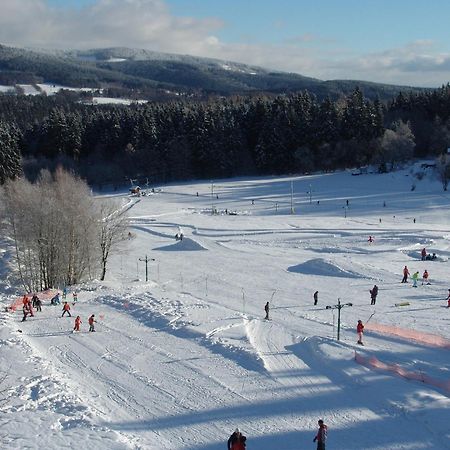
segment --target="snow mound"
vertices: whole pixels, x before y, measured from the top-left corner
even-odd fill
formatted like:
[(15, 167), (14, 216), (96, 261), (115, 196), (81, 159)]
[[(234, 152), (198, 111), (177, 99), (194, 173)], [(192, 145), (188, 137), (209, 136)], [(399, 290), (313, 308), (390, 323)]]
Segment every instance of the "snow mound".
[(197, 242), (189, 238), (183, 238), (182, 240), (178, 241), (175, 243), (170, 245), (157, 248), (153, 249), (155, 250), (168, 251), (192, 251), (207, 250), (207, 249)]
[(339, 267), (333, 263), (325, 260), (321, 258), (316, 258), (297, 265), (288, 267), (288, 271), (291, 272), (304, 274), (311, 275), (316, 275), (334, 277), (361, 278), (366, 278), (366, 277), (358, 273), (351, 271), (346, 270)]

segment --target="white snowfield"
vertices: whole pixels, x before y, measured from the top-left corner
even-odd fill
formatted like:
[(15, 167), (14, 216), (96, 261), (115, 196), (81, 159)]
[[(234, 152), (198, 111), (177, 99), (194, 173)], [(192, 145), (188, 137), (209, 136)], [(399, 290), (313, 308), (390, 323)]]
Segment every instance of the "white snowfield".
[[(327, 449), (397, 450), (450, 449), (450, 391), (355, 362), (355, 353), (444, 382), (450, 380), (450, 349), (371, 331), (370, 324), (391, 325), (438, 335), (450, 342), (450, 309), (445, 308), (450, 281), (450, 195), (427, 173), (423, 180), (415, 182), (409, 169), (383, 175), (371, 174), (354, 177), (348, 172), (297, 177), (230, 180), (164, 186), (160, 192), (140, 198), (129, 210), (131, 236), (111, 258), (106, 281), (77, 286), (79, 302), (71, 308), (72, 318), (61, 317), (62, 307), (44, 304), (43, 311), (21, 324), (21, 312), (0, 314), (0, 344), (1, 372), (7, 377), (0, 384), (0, 448), (5, 449), (176, 449), (214, 450), (225, 449), (227, 439), (237, 426), (248, 437), (248, 450), (313, 450), (318, 418), (328, 425)], [(2, 306), (24, 292), (12, 284), (6, 269), (13, 251), (2, 239)], [(428, 269), (431, 285), (400, 284), (405, 264), (411, 273)], [(337, 342), (337, 309), (325, 309), (339, 302), (354, 304), (341, 309), (341, 341)], [(356, 320), (368, 322), (364, 336), (365, 347), (356, 345)], [(420, 261), (421, 248), (437, 254), (436, 261)], [(371, 306), (369, 290), (376, 284), (380, 287), (376, 305)], [(87, 320), (92, 313), (97, 317), (96, 332), (89, 334)], [(82, 316), (80, 333), (72, 333), (75, 315)], [(270, 302), (270, 321), (264, 320), (264, 304)], [(319, 290), (319, 305), (313, 306), (313, 292)], [(174, 240), (180, 227), (184, 233), (183, 241)], [(148, 279), (146, 283), (144, 258), (148, 257)], [(291, 179), (294, 190), (291, 215)], [(126, 193), (117, 196), (128, 202)]]

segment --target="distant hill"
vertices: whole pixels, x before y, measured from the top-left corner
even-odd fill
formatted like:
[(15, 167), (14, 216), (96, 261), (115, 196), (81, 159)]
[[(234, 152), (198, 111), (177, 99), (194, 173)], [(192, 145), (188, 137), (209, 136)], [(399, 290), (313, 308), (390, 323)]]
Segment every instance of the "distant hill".
[(425, 89), (350, 80), (337, 80), (325, 81), (292, 73), (273, 71), (250, 65), (216, 59), (154, 52), (142, 49), (118, 48), (95, 49), (82, 51), (34, 50), (14, 48), (0, 45), (0, 85), (14, 85), (20, 83), (53, 83), (70, 87), (85, 87), (115, 90), (118, 95), (129, 96), (138, 94), (141, 98), (156, 99), (163, 97), (178, 97), (182, 95), (201, 98), (213, 95), (224, 96), (254, 94), (261, 92), (268, 94), (277, 94), (308, 90), (320, 99), (329, 96), (334, 99), (352, 92), (357, 85), (364, 92), (365, 98), (387, 100), (402, 91), (420, 92)]

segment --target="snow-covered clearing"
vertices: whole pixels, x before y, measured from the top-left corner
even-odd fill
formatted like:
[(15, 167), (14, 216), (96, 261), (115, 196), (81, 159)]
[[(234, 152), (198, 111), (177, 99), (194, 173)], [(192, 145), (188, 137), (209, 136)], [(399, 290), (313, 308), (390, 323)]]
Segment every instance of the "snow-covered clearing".
[[(132, 236), (111, 259), (106, 282), (93, 282), (77, 287), (79, 300), (71, 312), (82, 317), (81, 333), (71, 333), (75, 319), (61, 316), (61, 307), (44, 304), (43, 311), (21, 324), (21, 313), (0, 312), (0, 352), (2, 373), (8, 375), (0, 384), (0, 447), (7, 449), (39, 448), (214, 450), (224, 449), (229, 435), (238, 425), (248, 438), (248, 449), (269, 450), (311, 449), (319, 417), (329, 426), (328, 449), (450, 449), (450, 389), (444, 388), (449, 379), (450, 310), (445, 308), (449, 279), (450, 231), (449, 194), (427, 177), (414, 183), (408, 170), (382, 175), (372, 174), (355, 177), (346, 172), (289, 178), (265, 178), (170, 185), (133, 203), (129, 211)], [(441, 336), (443, 347), (396, 335), (371, 331), (371, 324), (382, 324)], [(362, 357), (373, 357), (385, 364), (440, 381), (443, 388), (355, 362), (355, 350)], [(3, 281), (1, 303), (8, 306), (22, 291), (11, 283), (6, 269), (12, 255), (3, 240), (0, 265)], [(431, 285), (400, 284), (404, 265), (412, 272), (429, 270)], [(365, 347), (357, 346), (355, 329), (358, 318), (366, 322), (373, 315), (366, 326)], [(339, 301), (354, 304), (341, 309), (341, 340), (337, 342), (337, 310), (325, 308)], [(421, 248), (438, 255), (436, 261), (420, 261)], [(380, 287), (376, 305), (371, 307), (369, 290), (376, 284)], [(92, 314), (97, 315), (96, 333), (88, 333), (87, 319)], [(263, 320), (265, 302), (271, 302), (270, 321)], [(174, 240), (180, 226), (184, 233), (183, 241)], [(313, 307), (313, 292), (319, 291), (319, 304)], [(148, 279), (145, 283), (145, 257), (149, 257)], [(291, 215), (291, 179), (294, 191)], [(129, 202), (127, 193), (118, 196)]]

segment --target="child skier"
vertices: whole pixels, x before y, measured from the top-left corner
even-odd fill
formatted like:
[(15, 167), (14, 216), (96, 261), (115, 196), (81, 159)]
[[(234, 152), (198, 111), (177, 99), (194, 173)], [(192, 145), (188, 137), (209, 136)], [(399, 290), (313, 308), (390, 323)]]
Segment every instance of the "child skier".
[(89, 327), (89, 332), (95, 332), (94, 325), (94, 323), (96, 323), (95, 319), (95, 315), (93, 314), (89, 317), (88, 321), (90, 328)]
[(31, 303), (27, 303), (29, 302), (23, 304), (23, 315), (22, 322), (24, 322), (29, 314), (30, 314), (30, 307)]
[(75, 332), (76, 331), (80, 331), (80, 324), (82, 323), (81, 320), (80, 316), (77, 316), (75, 320), (75, 323), (73, 331)]
[(357, 327), (358, 340), (357, 343), (361, 345), (364, 345), (362, 339), (364, 331), (364, 326), (361, 320), (358, 320)]
[(417, 283), (419, 278), (419, 272), (417, 271), (412, 275), (413, 285), (412, 287), (417, 287)]
[(316, 306), (318, 302), (318, 291), (314, 291), (316, 292), (313, 295), (314, 301), (314, 305)]
[(73, 298), (73, 305), (75, 305), (78, 299), (77, 294), (76, 290), (75, 292), (74, 290), (72, 294)]
[(71, 317), (70, 308), (70, 306), (67, 301), (65, 302), (64, 303), (62, 311), (63, 311), (61, 318), (62, 317), (64, 316), (66, 312), (68, 313), (69, 317)]
[(426, 269), (423, 273), (422, 278), (423, 278), (422, 282), (422, 286), (424, 284), (430, 285), (431, 283), (429, 281), (429, 274), (427, 270)]
[(407, 283), (408, 274), (409, 275), (410, 275), (409, 271), (406, 265), (405, 266), (403, 270), (403, 278), (401, 282), (403, 283)]

